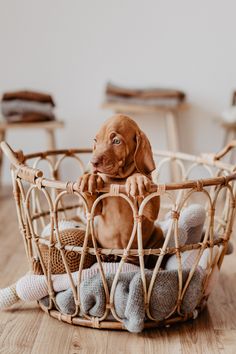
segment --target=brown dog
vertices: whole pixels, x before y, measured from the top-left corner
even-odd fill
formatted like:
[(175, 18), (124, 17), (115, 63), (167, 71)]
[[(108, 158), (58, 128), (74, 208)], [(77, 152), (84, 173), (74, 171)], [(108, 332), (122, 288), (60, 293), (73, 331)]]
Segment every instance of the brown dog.
[[(139, 204), (141, 203), (145, 194), (150, 191), (151, 181), (151, 172), (155, 169), (155, 165), (150, 144), (147, 138), (137, 125), (130, 117), (123, 115), (115, 115), (106, 121), (97, 134), (94, 140), (93, 156), (91, 162), (94, 174), (85, 174), (79, 179), (78, 184), (80, 191), (85, 193), (92, 204), (97, 196), (96, 190), (102, 188), (104, 182), (115, 183), (125, 182), (126, 191), (129, 196), (136, 199)], [(100, 247), (104, 248), (119, 249), (124, 249), (127, 245), (130, 238), (133, 226), (133, 217), (131, 209), (127, 202), (122, 198), (110, 197), (102, 200), (96, 211), (96, 220), (95, 229), (96, 237)], [(144, 209), (144, 216), (142, 226), (144, 248), (160, 248), (164, 242), (162, 231), (154, 226), (154, 222), (158, 215), (160, 203), (159, 197), (155, 197), (149, 201)], [(137, 248), (137, 236), (135, 238), (131, 248)], [(129, 256), (128, 261), (137, 262), (137, 258)]]

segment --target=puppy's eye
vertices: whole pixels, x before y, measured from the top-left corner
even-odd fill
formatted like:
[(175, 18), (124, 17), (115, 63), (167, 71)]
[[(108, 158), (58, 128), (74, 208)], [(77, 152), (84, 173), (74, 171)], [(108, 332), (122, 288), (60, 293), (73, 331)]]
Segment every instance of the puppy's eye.
[(97, 143), (97, 139), (95, 138), (92, 140), (96, 143)]
[(112, 145), (113, 144), (117, 145), (121, 143), (121, 142), (118, 138), (114, 138), (112, 141)]

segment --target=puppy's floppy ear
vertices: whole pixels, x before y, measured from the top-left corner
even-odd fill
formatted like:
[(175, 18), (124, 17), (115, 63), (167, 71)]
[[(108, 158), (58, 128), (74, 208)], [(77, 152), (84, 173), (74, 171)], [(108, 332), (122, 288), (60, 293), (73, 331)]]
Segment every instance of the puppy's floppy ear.
[(136, 150), (134, 155), (134, 159), (135, 165), (138, 171), (139, 172), (143, 174), (148, 175), (155, 169), (155, 163), (153, 159), (153, 156), (151, 146), (149, 141), (145, 134), (141, 131), (138, 131), (136, 135)]

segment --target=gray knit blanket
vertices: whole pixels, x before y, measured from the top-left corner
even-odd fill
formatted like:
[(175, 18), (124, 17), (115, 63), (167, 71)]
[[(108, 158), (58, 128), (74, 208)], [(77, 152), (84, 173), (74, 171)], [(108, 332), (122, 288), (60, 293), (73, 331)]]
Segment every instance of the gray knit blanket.
[[(143, 285), (140, 272), (126, 273), (120, 274), (114, 295), (114, 307), (117, 315), (121, 318), (126, 329), (132, 332), (142, 332), (146, 318)], [(175, 308), (178, 296), (179, 285), (178, 270), (163, 270), (158, 272), (153, 288), (149, 306), (152, 317), (157, 321), (163, 321)], [(81, 310), (80, 315), (86, 314), (95, 317), (100, 317), (104, 315), (106, 307), (106, 300), (104, 288), (100, 274), (96, 275), (83, 281), (80, 286), (80, 290)], [(198, 267), (193, 276), (182, 301), (181, 310), (183, 314), (192, 313), (198, 304), (201, 296), (201, 292), (204, 275), (202, 268)], [(72, 289), (58, 293), (56, 297), (56, 303), (62, 313), (71, 314), (75, 313), (75, 304)], [(106, 277), (109, 290), (110, 290), (115, 274), (107, 274)], [(146, 270), (145, 273), (148, 287), (152, 276), (152, 271)], [(183, 270), (183, 286), (186, 281), (190, 270)]]

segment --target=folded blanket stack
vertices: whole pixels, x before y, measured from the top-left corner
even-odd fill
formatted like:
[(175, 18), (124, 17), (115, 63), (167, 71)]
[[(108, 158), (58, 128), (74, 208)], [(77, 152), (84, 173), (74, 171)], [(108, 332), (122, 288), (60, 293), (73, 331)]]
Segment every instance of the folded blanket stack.
[(130, 104), (135, 105), (158, 106), (173, 106), (185, 100), (185, 93), (181, 91), (172, 89), (154, 88), (134, 89), (130, 88), (126, 88), (115, 85), (109, 82), (106, 87), (106, 102), (111, 103)]
[(14, 92), (8, 92), (3, 94), (1, 102), (1, 107), (2, 113), (5, 118), (8, 122), (30, 122), (49, 121), (55, 119), (54, 110), (55, 104), (51, 95), (32, 91), (16, 91)]

